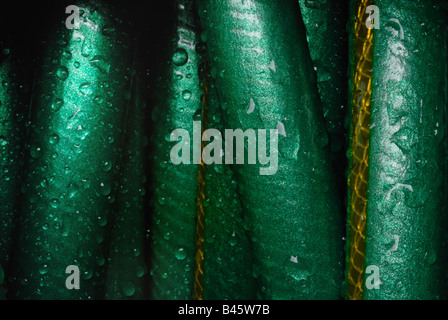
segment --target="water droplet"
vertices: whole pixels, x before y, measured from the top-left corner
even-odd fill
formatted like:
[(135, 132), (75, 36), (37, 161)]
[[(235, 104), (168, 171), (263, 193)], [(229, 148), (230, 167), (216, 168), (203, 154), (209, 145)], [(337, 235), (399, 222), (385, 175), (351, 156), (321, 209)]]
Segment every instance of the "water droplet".
[(74, 148), (75, 153), (79, 154), (82, 153), (83, 149), (82, 151), (81, 145), (79, 145), (75, 144), (74, 146), (75, 150)]
[(98, 257), (97, 260), (97, 265), (99, 266), (103, 266), (105, 264), (105, 260), (104, 255), (103, 257), (102, 255)]
[(98, 216), (98, 225), (102, 227), (106, 226), (107, 222), (107, 218), (105, 217)]
[(0, 136), (0, 146), (4, 147), (5, 146), (8, 144), (7, 138), (4, 136)]
[(55, 198), (55, 199), (50, 200), (50, 203), (51, 207), (55, 208), (55, 209), (59, 206), (60, 202), (59, 200)]
[(89, 95), (92, 94), (93, 90), (91, 84), (88, 82), (84, 82), (86, 83), (82, 83), (79, 88), (80, 92), (85, 95)]
[(298, 281), (298, 285), (305, 286), (307, 281), (309, 277), (309, 276), (308, 272), (304, 271), (298, 271), (297, 273), (291, 274), (290, 275), (294, 280)]
[(87, 270), (82, 274), (82, 278), (86, 280), (88, 280), (92, 278), (93, 274), (92, 270)]
[(103, 57), (99, 55), (95, 55), (90, 61), (91, 66), (98, 69), (99, 70), (104, 73), (108, 73), (110, 70), (110, 64), (106, 62), (104, 58)]
[(428, 162), (424, 157), (421, 157), (420, 159), (415, 162), (418, 169), (421, 170), (425, 167)]
[(56, 134), (52, 134), (54, 135), (50, 136), (49, 141), (50, 144), (54, 145), (58, 143), (59, 141), (59, 136)]
[(105, 172), (109, 172), (111, 170), (112, 166), (112, 162), (110, 161), (105, 161), (103, 164), (103, 169)]
[(124, 295), (128, 297), (132, 296), (135, 292), (135, 285), (131, 282), (124, 282), (126, 283), (121, 284), (121, 288)]
[(176, 255), (175, 255), (178, 260), (184, 260), (187, 256), (187, 255), (186, 251), (182, 248), (180, 248), (176, 253)]
[(136, 275), (139, 279), (140, 278), (145, 274), (145, 271), (143, 267), (141, 266), (137, 266), (136, 269)]
[(42, 149), (40, 147), (36, 146), (32, 146), (30, 150), (30, 154), (33, 159), (39, 159), (42, 155)]
[(51, 267), (47, 264), (44, 264), (40, 266), (39, 270), (40, 274), (42, 274), (43, 275), (48, 273), (50, 268)]
[(62, 81), (64, 81), (68, 78), (69, 74), (68, 69), (66, 67), (62, 66), (58, 68), (57, 73), (56, 73), (58, 78)]
[(72, 53), (70, 51), (66, 50), (64, 52), (63, 50), (62, 57), (63, 59), (67, 59), (68, 60), (72, 59)]
[(59, 99), (55, 99), (55, 100), (51, 106), (51, 109), (56, 112), (61, 108), (64, 103), (64, 100), (57, 98)]
[(74, 63), (74, 67), (78, 69), (80, 66), (80, 62), (76, 61)]
[(427, 254), (425, 256), (427, 264), (430, 265), (434, 264), (437, 259), (437, 253), (432, 247)]
[(100, 184), (101, 194), (105, 196), (107, 196), (111, 193), (112, 189), (110, 184), (106, 182), (101, 182)]
[(94, 98), (94, 102), (97, 104), (101, 104), (105, 101), (104, 100), (101, 96), (97, 96)]
[(172, 59), (174, 64), (177, 66), (181, 66), (186, 64), (188, 60), (188, 54), (186, 50), (182, 48), (178, 48), (175, 52)]
[(83, 44), (83, 45), (81, 49), (81, 53), (84, 57), (88, 57), (92, 52), (92, 48), (88, 40), (86, 39)]
[(44, 178), (41, 182), (40, 185), (44, 188), (48, 187), (48, 180)]
[(183, 90), (182, 96), (184, 100), (189, 101), (191, 99), (192, 95), (192, 94), (189, 90), (185, 90), (184, 92)]
[(230, 240), (229, 239), (229, 243), (231, 246), (235, 246), (237, 243), (236, 235), (234, 231), (233, 233)]
[(200, 121), (202, 118), (202, 109), (198, 109), (193, 116), (193, 119), (196, 121)]
[(99, 244), (101, 244), (104, 240), (104, 235), (102, 233), (98, 233), (95, 237), (96, 238), (96, 242)]
[(171, 137), (171, 133), (167, 133), (165, 136), (165, 141), (170, 142), (171, 140), (170, 141)]
[(166, 203), (166, 199), (164, 197), (160, 197), (158, 200), (158, 202), (160, 205), (164, 205)]

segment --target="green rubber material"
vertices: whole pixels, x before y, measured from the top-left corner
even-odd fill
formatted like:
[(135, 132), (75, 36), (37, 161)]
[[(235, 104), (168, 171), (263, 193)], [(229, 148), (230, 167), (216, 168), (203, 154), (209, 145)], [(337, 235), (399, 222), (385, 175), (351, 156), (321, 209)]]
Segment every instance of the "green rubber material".
[[(199, 26), (192, 0), (178, 0), (169, 4), (165, 23), (169, 26), (164, 34), (160, 34), (162, 45), (153, 49), (160, 53), (156, 70), (151, 76), (157, 79), (152, 102), (154, 108), (151, 115), (154, 132), (151, 145), (152, 156), (151, 201), (153, 209), (151, 232), (152, 251), (151, 258), (152, 299), (193, 299), (193, 292), (195, 257), (195, 245), (196, 231), (195, 227), (197, 187), (198, 164), (173, 164), (170, 160), (170, 152), (177, 142), (170, 142), (170, 135), (174, 129), (183, 129), (188, 131), (192, 142), (193, 134), (193, 121), (202, 121), (202, 107), (201, 96), (203, 92), (200, 75), (205, 72), (201, 51)], [(193, 143), (190, 143), (191, 155), (193, 154)]]
[[(104, 295), (104, 262), (108, 251), (107, 230), (115, 199), (119, 155), (123, 143), (122, 120), (128, 105), (134, 52), (132, 26), (122, 9), (117, 9), (105, 2), (80, 2), (70, 3), (62, 1), (52, 7), (58, 14), (49, 14), (48, 30), (43, 29), (42, 34), (49, 36), (42, 39), (43, 53), (33, 93), (29, 143), (25, 168), (25, 180), (22, 186), (22, 210), (18, 223), (10, 287), (9, 296), (14, 299), (101, 299)], [(84, 9), (79, 30), (66, 28), (65, 6), (75, 4)], [(79, 267), (81, 277), (79, 290), (68, 290), (66, 286), (66, 269), (70, 264)]]
[[(245, 223), (240, 199), (237, 192), (237, 182), (229, 165), (214, 163), (206, 166), (205, 185), (205, 199), (204, 203), (205, 219), (204, 268), (204, 300), (255, 300), (255, 283), (252, 269), (253, 259), (249, 237), (245, 228)], [(208, 118), (207, 123), (209, 128), (219, 129), (223, 133), (222, 111), (217, 100), (215, 88), (210, 89), (210, 104), (208, 108)]]
[(28, 92), (29, 86), (21, 69), (22, 69), (23, 60), (18, 56), (16, 48), (10, 43), (9, 39), (0, 39), (0, 77), (1, 81), (0, 86), (0, 299), (5, 298), (4, 286), (3, 286), (5, 278), (8, 278), (8, 269), (13, 241), (13, 235), (15, 223), (18, 214), (20, 210), (20, 189), (24, 151), (27, 114), (29, 110), (28, 105), (29, 101)]
[[(345, 157), (345, 116), (347, 112), (347, 86), (346, 79), (348, 63), (347, 57), (348, 41), (346, 26), (348, 19), (348, 1), (304, 0), (299, 0), (301, 14), (307, 30), (307, 40), (310, 53), (317, 76), (317, 84), (322, 105), (327, 130), (329, 134), (331, 151), (337, 154), (337, 160), (339, 160)], [(343, 168), (337, 171), (344, 172)], [(337, 161), (336, 164), (341, 163)]]
[[(300, 17), (300, 9), (297, 1), (262, 1), (199, 0), (198, 7), (204, 32), (202, 36), (207, 45), (211, 68), (223, 114), (225, 129), (276, 129), (279, 121), (283, 123), (287, 137), (279, 136), (279, 148), (278, 171), (275, 175), (259, 175), (260, 164), (246, 164), (233, 167), (238, 185), (238, 193), (242, 201), (244, 219), (250, 234), (254, 258), (253, 273), (257, 283), (257, 298), (268, 299), (341, 299), (340, 289), (343, 279), (343, 228), (339, 203), (332, 173), (323, 115), (318, 96), (316, 79), (306, 41), (304, 25)], [(255, 104), (255, 111), (248, 114), (249, 106)]]
[(301, 13), (306, 29), (307, 41), (314, 68), (317, 76), (317, 86), (321, 102), (330, 144), (330, 154), (341, 199), (346, 199), (346, 181), (347, 159), (346, 155), (347, 145), (347, 112), (349, 104), (347, 98), (348, 39), (346, 27), (349, 17), (349, 1), (299, 0)]
[(370, 153), (367, 214), (367, 228), (365, 266), (375, 265), (379, 268), (380, 284), (379, 289), (364, 289), (363, 299), (447, 299), (446, 273), (447, 269), (446, 256), (446, 132), (447, 82), (447, 14), (442, 1), (375, 0), (375, 5), (380, 9), (380, 30), (374, 30), (372, 104), (370, 139)]
[(145, 284), (148, 280), (146, 276), (148, 269), (145, 257), (145, 226), (147, 210), (146, 202), (146, 186), (147, 176), (142, 173), (146, 172), (147, 157), (145, 149), (148, 145), (148, 141), (144, 127), (147, 120), (145, 116), (147, 110), (144, 96), (142, 92), (142, 81), (136, 75), (131, 96), (131, 104), (126, 115), (125, 140), (121, 161), (122, 165), (119, 190), (116, 201), (117, 205), (114, 217), (110, 248), (107, 263), (106, 290), (105, 299), (121, 300), (130, 299), (141, 300), (145, 298)]

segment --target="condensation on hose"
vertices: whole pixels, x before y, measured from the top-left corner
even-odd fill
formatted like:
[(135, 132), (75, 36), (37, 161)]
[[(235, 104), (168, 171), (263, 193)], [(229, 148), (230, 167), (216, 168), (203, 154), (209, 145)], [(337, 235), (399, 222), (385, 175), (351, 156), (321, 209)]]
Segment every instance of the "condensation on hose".
[[(203, 277), (204, 255), (204, 235), (205, 215), (203, 203), (205, 196), (205, 176), (206, 166), (201, 156), (201, 163), (199, 167), (199, 171), (197, 176), (198, 188), (198, 195), (196, 199), (197, 214), (196, 215), (196, 249), (195, 260), (194, 283), (193, 296), (194, 300), (203, 300)], [(209, 88), (209, 82), (208, 65), (206, 62), (204, 82), (203, 89), (204, 87), (204, 93), (202, 97), (202, 128), (201, 137), (206, 129), (207, 125)], [(201, 138), (201, 154), (206, 144)]]
[(349, 217), (349, 228), (348, 232), (349, 242), (349, 255), (347, 275), (348, 280), (347, 297), (351, 300), (357, 300), (362, 299), (365, 249), (366, 219), (367, 197), (368, 165), (370, 114), (372, 55), (373, 29), (368, 29), (365, 24), (366, 8), (374, 2), (373, 0), (361, 0), (355, 2), (357, 10), (355, 26), (355, 44), (354, 49), (355, 53), (354, 62), (355, 69), (354, 74), (351, 144), (350, 159), (351, 164), (348, 182), (350, 194)]

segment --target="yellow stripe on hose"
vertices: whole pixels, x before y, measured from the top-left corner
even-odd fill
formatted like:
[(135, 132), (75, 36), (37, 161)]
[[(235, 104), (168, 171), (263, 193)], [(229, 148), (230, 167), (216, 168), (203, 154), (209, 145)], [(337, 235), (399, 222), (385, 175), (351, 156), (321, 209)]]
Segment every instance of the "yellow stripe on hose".
[[(193, 296), (194, 300), (203, 300), (203, 276), (204, 254), (204, 232), (205, 216), (203, 204), (205, 197), (204, 188), (205, 190), (205, 174), (206, 166), (201, 155), (201, 162), (197, 176), (198, 186), (198, 195), (196, 199), (197, 212), (196, 221), (196, 243), (194, 287)], [(204, 93), (202, 99), (203, 108), (202, 113), (202, 127), (201, 138), (207, 127), (207, 110), (209, 90), (208, 75), (208, 68), (206, 65), (206, 74), (204, 82)], [(206, 144), (207, 143), (201, 140), (201, 154)]]
[(362, 299), (363, 287), (364, 260), (366, 220), (367, 194), (368, 162), (370, 114), (372, 51), (373, 29), (368, 29), (365, 24), (365, 14), (367, 6), (374, 2), (371, 0), (362, 0), (357, 2), (358, 6), (357, 18), (355, 24), (355, 59), (354, 64), (356, 67), (354, 75), (352, 125), (351, 164), (348, 183), (350, 190), (349, 223), (349, 235), (348, 287), (347, 296), (349, 300), (355, 300)]

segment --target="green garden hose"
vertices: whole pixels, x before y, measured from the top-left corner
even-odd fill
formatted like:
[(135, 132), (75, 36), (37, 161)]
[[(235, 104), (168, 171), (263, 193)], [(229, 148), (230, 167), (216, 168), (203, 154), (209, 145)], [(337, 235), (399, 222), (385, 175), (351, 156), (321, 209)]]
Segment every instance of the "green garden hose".
[[(230, 165), (213, 163), (206, 166), (205, 176), (204, 207), (205, 211), (204, 250), (204, 291), (203, 295), (205, 300), (250, 300), (255, 299), (255, 280), (253, 276), (251, 247), (249, 238), (246, 230), (241, 203), (237, 190), (237, 183)], [(208, 115), (207, 126), (224, 132), (222, 111), (217, 100), (215, 89), (212, 87), (209, 94)]]
[(346, 55), (348, 48), (346, 25), (348, 20), (348, 1), (299, 0), (300, 8), (307, 32), (307, 41), (317, 78), (317, 84), (322, 105), (326, 126), (330, 141), (331, 154), (341, 191), (345, 188), (346, 147), (346, 136), (345, 119), (347, 111), (347, 60)]
[(448, 299), (447, 213), (448, 159), (448, 2), (444, 0), (362, 0), (340, 1), (312, 0), (180, 0), (145, 3), (79, 0), (50, 0), (19, 10), (21, 4), (2, 3), (2, 10), (11, 16), (0, 20), (0, 67), (0, 299), (212, 300), (295, 299), (403, 300)]
[(328, 141), (318, 95), (316, 79), (306, 42), (305, 31), (297, 0), (281, 2), (267, 1), (198, 0), (199, 12), (204, 32), (202, 36), (208, 48), (211, 72), (217, 91), (225, 128), (236, 130), (260, 129), (274, 132), (273, 138), (268, 140), (267, 154), (275, 155), (275, 131), (278, 127), (278, 168), (265, 169), (266, 165), (248, 163), (234, 166), (239, 195), (242, 201), (243, 214), (251, 239), (251, 245), (254, 256), (253, 274), (257, 283), (257, 297), (265, 299), (340, 299), (340, 288), (343, 278), (343, 232), (337, 195), (327, 148)]
[[(116, 190), (117, 163), (122, 146), (122, 122), (129, 100), (135, 40), (132, 36), (132, 26), (122, 10), (103, 2), (76, 2), (81, 11), (79, 29), (67, 27), (65, 9), (71, 3), (59, 2), (50, 6), (48, 38), (42, 39), (43, 56), (33, 92), (30, 141), (25, 172), (25, 180), (22, 185), (22, 210), (18, 223), (10, 287), (11, 299), (94, 299), (103, 298), (105, 261), (108, 249), (107, 232)], [(69, 276), (66, 272), (68, 266), (78, 267), (80, 274), (79, 291), (66, 281)]]
[(145, 187), (147, 178), (145, 173), (147, 159), (145, 149), (148, 143), (144, 128), (146, 110), (146, 105), (142, 91), (142, 83), (137, 76), (131, 96), (131, 103), (126, 116), (125, 139), (121, 162), (123, 166), (121, 170), (119, 191), (116, 198), (117, 207), (113, 219), (113, 228), (111, 236), (111, 242), (107, 262), (106, 299), (145, 299), (144, 283), (146, 280), (147, 267), (145, 256), (145, 217), (146, 211), (145, 199), (146, 191)]
[(200, 141), (193, 141), (193, 121), (202, 122), (202, 106), (201, 101), (202, 87), (199, 75), (205, 71), (201, 52), (195, 48), (200, 41), (199, 25), (195, 17), (196, 11), (193, 6), (194, 2), (189, 0), (179, 0), (170, 3), (167, 9), (170, 21), (165, 21), (169, 27), (161, 39), (162, 48), (157, 49), (160, 54), (156, 71), (151, 76), (157, 79), (154, 92), (152, 119), (154, 127), (154, 134), (152, 144), (153, 155), (152, 160), (152, 175), (151, 184), (153, 189), (151, 199), (153, 210), (151, 233), (151, 258), (152, 298), (157, 299), (193, 299), (193, 293), (196, 249), (195, 243), (196, 233), (196, 199), (198, 195), (198, 184), (197, 177), (199, 169), (199, 163), (185, 164), (175, 164), (171, 162), (171, 151), (177, 140), (171, 142), (171, 133), (175, 130), (187, 130), (191, 138), (191, 158), (193, 158), (193, 143), (200, 149)]
[(20, 188), (22, 173), (23, 154), (25, 143), (26, 122), (27, 118), (29, 98), (28, 93), (29, 86), (25, 80), (21, 65), (22, 61), (18, 56), (17, 50), (7, 40), (0, 40), (0, 157), (0, 299), (4, 298), (4, 280), (8, 278), (8, 269), (13, 241), (13, 234), (15, 222), (20, 209)]
[[(446, 143), (445, 139), (447, 95), (446, 12), (443, 8), (443, 1), (403, 1), (377, 0), (373, 1), (356, 1), (352, 3), (357, 14), (354, 30), (355, 41), (353, 63), (352, 97), (353, 103), (351, 143), (351, 169), (349, 177), (350, 194), (349, 221), (348, 287), (347, 295), (349, 299), (446, 299), (447, 289), (445, 276), (447, 268), (446, 253)], [(365, 12), (368, 5), (375, 5), (379, 11), (379, 29), (367, 29), (365, 23), (368, 16)]]

